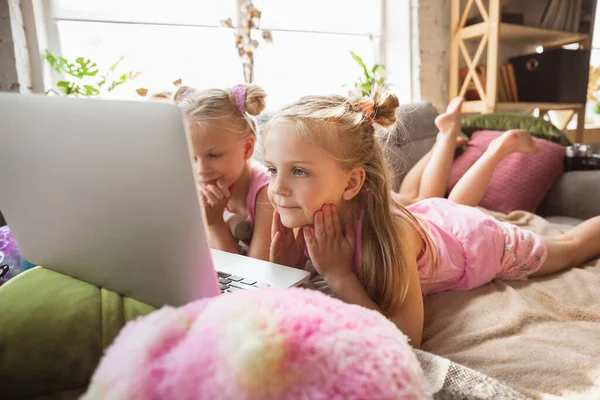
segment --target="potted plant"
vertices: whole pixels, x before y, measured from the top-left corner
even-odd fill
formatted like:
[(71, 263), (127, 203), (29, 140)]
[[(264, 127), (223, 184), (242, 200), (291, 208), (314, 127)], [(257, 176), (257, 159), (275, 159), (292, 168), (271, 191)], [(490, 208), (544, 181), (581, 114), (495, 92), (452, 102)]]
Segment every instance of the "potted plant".
[(57, 83), (57, 90), (51, 89), (46, 94), (53, 92), (60, 95), (93, 97), (99, 95), (104, 92), (109, 92), (113, 90), (117, 87), (137, 77), (141, 73), (135, 72), (129, 72), (117, 74), (117, 69), (123, 57), (110, 66), (108, 70), (100, 74), (96, 63), (89, 59), (82, 57), (78, 57), (73, 61), (62, 57), (58, 57), (48, 50), (46, 50), (43, 57), (50, 65), (52, 69), (61, 74), (66, 75), (66, 79), (62, 80)]
[(376, 64), (369, 69), (366, 65), (361, 57), (351, 50), (350, 54), (354, 60), (362, 69), (362, 73), (353, 84), (356, 91), (363, 95), (369, 95), (375, 86), (383, 87), (387, 87), (385, 80), (385, 67), (381, 64)]

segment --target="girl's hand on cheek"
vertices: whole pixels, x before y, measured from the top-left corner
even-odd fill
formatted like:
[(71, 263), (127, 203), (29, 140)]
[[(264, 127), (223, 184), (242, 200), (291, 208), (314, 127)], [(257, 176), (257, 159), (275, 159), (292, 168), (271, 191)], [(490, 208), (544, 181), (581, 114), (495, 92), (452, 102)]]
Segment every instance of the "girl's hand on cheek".
[(204, 187), (200, 186), (200, 190), (204, 203), (204, 210), (206, 219), (209, 226), (223, 222), (223, 213), (229, 200), (231, 195), (228, 188), (221, 182), (217, 180), (217, 186), (213, 185), (209, 185)]
[(303, 261), (305, 261), (305, 245), (304, 236), (300, 228), (295, 234), (293, 229), (285, 227), (282, 223), (279, 213), (276, 210), (273, 214), (273, 221), (271, 231), (272, 240), (270, 250), (270, 261), (282, 265), (303, 269)]
[(353, 262), (355, 250), (355, 231), (351, 224), (347, 224), (345, 231), (342, 230), (341, 223), (336, 206), (326, 204), (314, 215), (314, 235), (306, 225), (303, 229), (305, 239), (308, 249), (309, 255), (317, 271), (328, 281), (332, 279), (342, 279), (346, 277), (350, 274), (354, 274), (353, 266)]

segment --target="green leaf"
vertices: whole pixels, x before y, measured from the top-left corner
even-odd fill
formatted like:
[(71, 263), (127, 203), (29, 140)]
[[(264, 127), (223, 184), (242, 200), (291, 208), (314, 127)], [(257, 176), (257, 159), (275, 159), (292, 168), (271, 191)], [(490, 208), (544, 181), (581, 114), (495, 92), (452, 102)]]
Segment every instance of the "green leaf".
[(83, 57), (76, 58), (74, 62), (62, 57), (57, 57), (50, 52), (47, 48), (42, 56), (56, 72), (72, 76), (76, 80), (72, 81), (63, 80), (58, 83), (58, 91), (68, 95), (96, 96), (101, 93), (101, 89), (108, 85), (107, 91), (111, 91), (116, 87), (138, 76), (138, 73), (128, 72), (121, 75), (116, 79), (112, 79), (112, 76), (121, 62), (123, 61), (124, 57), (120, 57), (100, 78), (95, 84), (83, 84), (87, 77), (95, 77), (100, 73), (97, 64), (91, 60)]
[(351, 51), (350, 52), (350, 53), (352, 57), (359, 65), (363, 69), (365, 77), (367, 77), (369, 76), (369, 72), (361, 57), (356, 54), (355, 52)]
[(362, 83), (360, 83), (356, 85), (356, 89), (360, 91), (363, 95), (369, 95), (371, 92), (371, 87), (370, 83), (366, 82)]
[(58, 61), (58, 65), (63, 71), (67, 71), (75, 66), (73, 65), (75, 64), (71, 64), (68, 60), (63, 57), (59, 57)]
[(82, 78), (85, 76), (90, 76), (90, 77), (94, 76), (98, 73), (98, 69), (96, 63), (88, 59), (84, 59), (83, 57), (79, 57), (75, 60), (78, 65), (76, 68), (78, 76), (76, 77)]
[(100, 91), (96, 88), (92, 86), (88, 85), (83, 85), (84, 91), (80, 93), (85, 96), (96, 96), (100, 94)]
[(61, 71), (58, 65), (58, 61), (56, 57), (47, 49), (46, 49), (43, 58), (50, 64), (51, 68), (60, 73)]
[[(118, 86), (124, 83), (128, 80), (129, 76), (128, 74), (122, 74), (117, 80), (113, 81), (109, 87), (108, 87), (107, 91), (111, 91)], [(131, 74), (133, 73), (128, 73)]]
[(124, 57), (122, 56), (108, 69), (112, 72), (115, 72), (116, 69), (119, 64), (123, 61)]
[(379, 78), (384, 76), (386, 71), (384, 66), (381, 64), (376, 64), (372, 69), (373, 76)]
[(364, 95), (370, 95), (376, 85), (384, 88), (388, 87), (385, 83), (385, 66), (382, 64), (376, 64), (369, 70), (362, 59), (362, 58), (352, 51), (349, 52), (353, 58), (361, 67), (363, 71), (363, 76), (357, 78), (353, 85), (354, 85), (355, 89), (359, 91)]
[(98, 88), (99, 87), (101, 87), (106, 83), (108, 76), (109, 75), (103, 75), (102, 78), (102, 80), (97, 83)]
[(61, 81), (57, 83), (57, 85), (65, 95), (68, 95), (76, 93), (77, 89), (77, 85), (73, 82), (67, 81)]
[(381, 64), (376, 64), (372, 67), (371, 72), (374, 74), (378, 73), (379, 68), (380, 69), (384, 69), (384, 66)]
[[(108, 72), (101, 77), (102, 79), (96, 84), (100, 87), (104, 86), (112, 76), (118, 66), (125, 57), (122, 57), (110, 67)], [(134, 79), (137, 73), (130, 71), (119, 78), (116, 82), (112, 81), (107, 90), (107, 91), (111, 91), (117, 86), (121, 84), (126, 82), (126, 80), (130, 79)], [(122, 77), (125, 76), (125, 78)]]

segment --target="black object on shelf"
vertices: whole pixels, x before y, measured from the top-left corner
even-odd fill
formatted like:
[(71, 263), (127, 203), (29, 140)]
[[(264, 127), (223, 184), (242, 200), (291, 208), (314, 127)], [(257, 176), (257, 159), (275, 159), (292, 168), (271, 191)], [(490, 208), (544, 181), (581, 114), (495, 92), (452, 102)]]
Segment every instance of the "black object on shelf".
[(589, 74), (589, 67), (591, 52), (586, 50), (553, 49), (545, 51), (540, 54), (529, 54), (511, 58), (510, 61), (514, 68), (519, 100), (523, 102), (540, 102), (585, 104), (586, 100)]
[(593, 154), (590, 145), (574, 144), (567, 147), (565, 152), (564, 165), (564, 171), (587, 170), (600, 170), (600, 154)]
[[(524, 25), (524, 17), (522, 13), (502, 12), (500, 17), (501, 23), (508, 23), (520, 25)], [(476, 16), (471, 18), (467, 20), (465, 26), (473, 25), (484, 22), (483, 18), (480, 14)]]

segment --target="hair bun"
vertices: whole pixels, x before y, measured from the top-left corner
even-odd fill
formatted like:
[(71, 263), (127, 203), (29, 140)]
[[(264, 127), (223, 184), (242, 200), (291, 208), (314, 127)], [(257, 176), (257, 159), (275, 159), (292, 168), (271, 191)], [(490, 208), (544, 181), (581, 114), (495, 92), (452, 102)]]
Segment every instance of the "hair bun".
[(248, 84), (246, 87), (246, 96), (245, 105), (247, 113), (253, 116), (257, 116), (266, 108), (266, 104), (265, 100), (266, 94), (263, 89), (259, 86), (255, 84)]
[(371, 96), (373, 103), (374, 112), (372, 118), (373, 122), (385, 128), (391, 126), (397, 122), (397, 110), (400, 105), (398, 98), (392, 93), (378, 86), (374, 88)]

